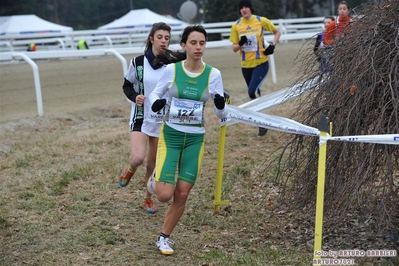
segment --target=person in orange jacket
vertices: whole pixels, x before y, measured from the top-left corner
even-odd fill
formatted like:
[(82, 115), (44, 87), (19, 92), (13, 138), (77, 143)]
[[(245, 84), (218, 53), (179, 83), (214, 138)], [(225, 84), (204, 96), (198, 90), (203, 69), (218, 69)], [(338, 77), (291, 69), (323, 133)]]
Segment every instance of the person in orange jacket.
[(324, 31), (319, 33), (316, 37), (316, 41), (313, 50), (316, 55), (318, 59), (319, 62), (320, 60), (320, 52), (321, 48), (324, 48), (324, 40), (325, 32), (331, 22), (335, 21), (335, 17), (331, 16), (326, 16), (323, 21), (324, 27)]
[(335, 17), (331, 16), (326, 16), (323, 21), (324, 27), (324, 31), (322, 32), (317, 35), (315, 44), (314, 49), (313, 49), (318, 61), (320, 62), (320, 71), (322, 72), (327, 69), (326, 68), (326, 64), (328, 57), (328, 53), (324, 51), (325, 46), (324, 44), (325, 32), (331, 22), (335, 21)]
[(338, 15), (336, 19), (330, 23), (326, 30), (324, 38), (324, 45), (327, 46), (332, 45), (337, 38), (343, 34), (346, 27), (349, 26), (352, 21), (351, 17), (350, 16), (350, 9), (348, 3), (345, 1), (341, 1), (338, 5)]

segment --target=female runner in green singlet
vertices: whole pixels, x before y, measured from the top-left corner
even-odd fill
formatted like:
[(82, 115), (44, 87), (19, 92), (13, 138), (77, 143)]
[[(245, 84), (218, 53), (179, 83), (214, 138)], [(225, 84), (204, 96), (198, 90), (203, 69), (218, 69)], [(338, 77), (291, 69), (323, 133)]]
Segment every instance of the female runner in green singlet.
[[(202, 61), (206, 43), (207, 33), (201, 25), (185, 27), (180, 44), (186, 53), (174, 53), (168, 50), (157, 57), (164, 63), (176, 62), (167, 66), (163, 76), (149, 97), (152, 104), (152, 110), (155, 112), (161, 109), (167, 104), (167, 110), (160, 134), (156, 163), (156, 174), (148, 181), (148, 191), (153, 191), (160, 202), (167, 202), (173, 198), (172, 202), (167, 211), (161, 233), (156, 243), (162, 255), (170, 255), (175, 253), (169, 244), (174, 243), (168, 238), (183, 214), (188, 196), (197, 179), (204, 153), (204, 136), (205, 132), (204, 121), (204, 110), (205, 104), (209, 98), (213, 100), (215, 114), (220, 118), (227, 117), (227, 109), (225, 103), (222, 78), (219, 70), (214, 68)], [(167, 91), (169, 96), (168, 100), (161, 98)], [(177, 167), (178, 172), (177, 181), (175, 175)]]

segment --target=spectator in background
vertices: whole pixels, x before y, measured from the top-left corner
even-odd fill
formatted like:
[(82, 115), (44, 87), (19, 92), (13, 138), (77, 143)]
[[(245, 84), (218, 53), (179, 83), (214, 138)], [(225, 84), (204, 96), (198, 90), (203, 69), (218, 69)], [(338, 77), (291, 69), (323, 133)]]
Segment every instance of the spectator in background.
[(30, 43), (32, 44), (29, 44), (27, 51), (29, 52), (33, 52), (36, 51), (36, 44), (34, 43)]
[(89, 46), (88, 46), (86, 41), (83, 39), (81, 40), (79, 40), (77, 44), (77, 49), (80, 50), (85, 50), (89, 49)]
[(332, 16), (326, 16), (323, 21), (324, 29), (324, 31), (318, 34), (316, 38), (316, 42), (314, 47), (314, 51), (317, 56), (318, 56), (318, 60), (320, 60), (319, 49), (324, 47), (324, 43), (323, 43), (325, 32), (325, 31), (331, 22), (335, 20), (336, 19)]
[[(248, 87), (248, 94), (250, 99), (254, 99), (258, 96), (261, 97), (260, 88), (263, 81), (266, 77), (269, 69), (268, 56), (274, 53), (274, 50), (281, 35), (280, 31), (271, 21), (264, 17), (253, 15), (254, 9), (251, 0), (240, 0), (238, 3), (239, 12), (242, 17), (235, 22), (234, 23), (231, 28), (230, 40), (233, 44), (232, 48), (234, 52), (240, 52), (240, 59), (242, 71), (242, 74)], [(264, 42), (264, 36), (266, 30), (274, 34), (273, 41), (266, 49)], [(267, 133), (267, 129), (260, 126), (258, 136), (262, 136)]]
[(324, 27), (324, 31), (320, 33), (317, 35), (315, 45), (313, 50), (317, 57), (317, 59), (320, 63), (320, 70), (323, 71), (324, 71), (326, 62), (325, 53), (323, 53), (323, 48), (325, 47), (323, 41), (324, 41), (325, 31), (331, 22), (335, 20), (336, 19), (332, 16), (326, 16), (323, 21)]
[(338, 14), (337, 18), (330, 23), (325, 32), (324, 38), (323, 42), (325, 46), (329, 46), (333, 44), (344, 32), (345, 28), (352, 22), (352, 20), (350, 16), (350, 9), (348, 3), (345, 1), (341, 1), (338, 5)]

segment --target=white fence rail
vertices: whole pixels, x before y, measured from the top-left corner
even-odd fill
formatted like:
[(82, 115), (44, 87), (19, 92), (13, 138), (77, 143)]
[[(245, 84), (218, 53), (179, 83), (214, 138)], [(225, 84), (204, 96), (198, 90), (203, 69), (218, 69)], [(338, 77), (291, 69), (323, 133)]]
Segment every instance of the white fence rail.
[[(107, 49), (81, 50), (57, 51), (29, 52), (16, 52), (0, 53), (0, 62), (10, 61), (22, 59), (26, 61), (32, 68), (34, 79), (38, 112), (39, 116), (43, 116), (43, 106), (41, 90), (39, 70), (37, 64), (31, 59), (77, 58), (98, 56), (113, 55), (119, 59), (122, 65), (123, 76), (127, 75), (128, 63), (122, 54), (137, 54), (142, 53), (142, 47), (136, 47), (134, 48)], [(225, 40), (206, 43), (208, 48), (224, 47), (230, 45), (230, 42)], [(276, 74), (274, 61), (274, 57), (272, 54), (269, 58), (273, 82), (276, 83)], [(179, 49), (179, 45), (175, 44), (170, 46), (170, 49), (175, 50)]]
[[(89, 30), (60, 33), (27, 34), (17, 35), (6, 35), (0, 36), (0, 52), (26, 51), (28, 43), (36, 43), (38, 51), (43, 50), (59, 50), (64, 49), (71, 50), (76, 50), (77, 42), (81, 39), (85, 39), (91, 49), (118, 48), (122, 48), (142, 46), (146, 39), (150, 28), (128, 28), (130, 29), (106, 30)], [(314, 18), (281, 19), (271, 20), (282, 32), (281, 41), (285, 41), (310, 38), (323, 30), (323, 21), (324, 17), (312, 17)], [(209, 34), (213, 34), (213, 40), (217, 39), (221, 40), (229, 38), (231, 26), (234, 21), (229, 22), (207, 23), (203, 24)], [(177, 43), (183, 27), (172, 27), (172, 42)]]
[[(38, 111), (39, 116), (43, 116), (43, 108), (41, 91), (39, 70), (33, 59), (69, 58), (98, 56), (113, 55), (119, 59), (122, 65), (123, 75), (127, 74), (128, 63), (122, 54), (138, 54), (142, 53), (143, 47), (143, 43), (147, 37), (149, 29), (144, 27), (143, 29), (105, 30), (76, 31), (62, 34), (58, 33), (54, 33), (40, 34), (40, 39), (38, 34), (32, 34), (8, 36), (0, 36), (0, 51), (6, 46), (8, 52), (0, 52), (0, 57), (0, 62), (10, 62), (21, 59), (26, 61), (32, 68), (35, 86)], [(312, 38), (318, 33), (323, 30), (323, 26), (320, 22), (324, 19), (319, 17), (318, 18), (277, 20), (271, 21), (279, 27), (282, 32), (281, 41), (286, 41)], [(220, 23), (211, 23), (203, 24), (209, 34), (220, 34), (220, 40), (207, 42), (207, 48), (223, 47), (227, 47), (231, 45), (228, 39), (232, 22), (222, 22)], [(38, 52), (26, 52), (26, 45), (31, 43), (42, 44), (54, 44), (52, 45), (47, 45), (45, 50), (38, 49)], [(77, 41), (83, 38), (88, 41), (91, 48), (88, 50), (77, 50), (76, 45)], [(273, 82), (277, 84), (277, 80), (273, 54), (269, 58), (271, 73)], [(181, 32), (182, 28), (172, 28), (172, 36), (178, 36)], [(273, 36), (269, 34), (264, 36), (266, 42), (272, 41)], [(173, 50), (177, 50), (181, 47), (176, 43), (169, 47)], [(59, 46), (55, 45), (57, 42)]]
[(115, 50), (111, 49), (97, 49), (95, 50), (69, 51), (65, 51), (61, 52), (57, 51), (39, 52), (35, 53), (9, 52), (11, 53), (0, 53), (0, 61), (11, 61), (17, 59), (22, 59), (28, 63), (31, 67), (33, 72), (35, 88), (37, 105), (38, 113), (39, 116), (43, 116), (44, 112), (43, 109), (43, 105), (41, 89), (40, 80), (39, 70), (37, 64), (31, 59), (39, 59), (62, 58), (84, 57), (89, 56), (102, 56), (112, 54), (118, 58), (121, 61), (122, 65), (123, 74), (126, 75), (128, 66), (124, 57), (119, 53)]

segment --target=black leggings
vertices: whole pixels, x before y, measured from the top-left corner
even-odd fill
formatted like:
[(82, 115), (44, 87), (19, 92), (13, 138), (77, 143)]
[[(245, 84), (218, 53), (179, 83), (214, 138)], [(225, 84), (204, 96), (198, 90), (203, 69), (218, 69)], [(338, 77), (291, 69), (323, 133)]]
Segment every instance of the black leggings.
[(269, 69), (269, 64), (267, 60), (266, 62), (253, 68), (242, 68), (242, 73), (248, 87), (248, 94), (251, 99), (255, 99), (256, 97), (255, 93), (257, 92), (260, 96), (260, 91), (259, 89), (263, 81), (266, 77)]

